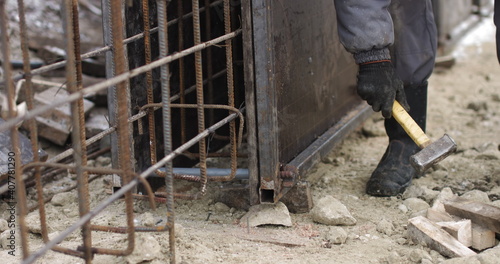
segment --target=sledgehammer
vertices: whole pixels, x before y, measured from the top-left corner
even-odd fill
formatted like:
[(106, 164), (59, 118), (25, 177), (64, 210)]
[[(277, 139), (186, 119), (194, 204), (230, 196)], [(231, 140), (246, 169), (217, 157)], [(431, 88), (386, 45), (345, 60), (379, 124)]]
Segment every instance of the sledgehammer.
[(421, 149), (419, 152), (410, 157), (410, 161), (415, 170), (420, 174), (432, 166), (445, 158), (456, 150), (457, 146), (454, 140), (450, 136), (446, 134), (439, 139), (433, 142), (428, 137), (400, 104), (399, 102), (395, 101), (394, 102), (392, 110), (392, 115), (412, 139)]

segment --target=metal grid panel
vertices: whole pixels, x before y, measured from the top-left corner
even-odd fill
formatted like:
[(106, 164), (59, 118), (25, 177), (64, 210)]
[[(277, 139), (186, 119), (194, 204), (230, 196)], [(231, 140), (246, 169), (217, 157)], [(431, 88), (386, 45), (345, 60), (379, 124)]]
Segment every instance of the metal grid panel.
[[(62, 6), (66, 58), (62, 61), (34, 69), (30, 69), (25, 11), (23, 0), (18, 1), (24, 72), (14, 76), (9, 59), (10, 54), (5, 0), (0, 3), (0, 25), (5, 89), (8, 100), (9, 119), (0, 125), (0, 132), (10, 130), (12, 153), (19, 158), (21, 154), (17, 124), (22, 121), (29, 122), (29, 130), (33, 156), (32, 162), (25, 164), (16, 161), (14, 170), (19, 217), (23, 263), (32, 263), (46, 252), (52, 250), (84, 259), (86, 263), (90, 263), (94, 254), (129, 255), (134, 249), (134, 232), (169, 232), (170, 261), (175, 264), (174, 197), (198, 198), (204, 194), (208, 180), (227, 181), (236, 177), (237, 145), (241, 143), (243, 130), (243, 117), (241, 111), (235, 106), (232, 44), (241, 34), (243, 30), (234, 28), (231, 10), (237, 10), (240, 5), (231, 5), (230, 0), (218, 1), (205, 1), (200, 8), (199, 1), (177, 1), (177, 15), (171, 18), (168, 9), (174, 6), (173, 2), (161, 1), (126, 1), (102, 0), (102, 6), (105, 46), (84, 55), (80, 50), (79, 8), (77, 0), (64, 0)], [(42, 174), (45, 170), (54, 168), (72, 170), (77, 176), (77, 184), (80, 219), (50, 241), (48, 235), (43, 192)], [(46, 161), (41, 161), (38, 152), (36, 117), (67, 103), (71, 104), (73, 130), (71, 136), (72, 148)], [(226, 82), (227, 102), (223, 104), (206, 104), (206, 79), (204, 75), (202, 57), (205, 50), (216, 44), (223, 48), (225, 65), (223, 73), (208, 72), (209, 79), (224, 75)], [(110, 106), (110, 128), (87, 140), (84, 128), (83, 97), (109, 88)], [(33, 76), (51, 71), (65, 66), (66, 78), (66, 87), (70, 94), (65, 99), (57, 99), (48, 105), (36, 107), (33, 102)], [(229, 132), (231, 167), (227, 175), (209, 176), (207, 172), (206, 138), (224, 126), (228, 126)], [(140, 197), (148, 199), (153, 209), (156, 202), (167, 203), (167, 224), (154, 228), (133, 226), (133, 197), (137, 195), (132, 191), (140, 184), (148, 194)], [(28, 211), (24, 178), (34, 178), (38, 200), (37, 209), (40, 215), (41, 232), (44, 246), (35, 252), (30, 252), (25, 218)], [(99, 175), (120, 175), (121, 187), (95, 207), (90, 209), (88, 183)], [(87, 147), (111, 135), (116, 168), (108, 169), (87, 166)], [(107, 80), (86, 87), (82, 86), (82, 60), (103, 54), (107, 57)], [(121, 227), (91, 225), (89, 221), (122, 196), (125, 200), (126, 223)], [(132, 130), (142, 130), (142, 123), (148, 123), (149, 151), (149, 165), (136, 172), (134, 165)], [(181, 132), (190, 120), (183, 113), (187, 109), (196, 109), (196, 131), (194, 136), (181, 135), (181, 144), (172, 145), (172, 112), (174, 108), (180, 108)], [(127, 246), (123, 249), (93, 247), (91, 231), (103, 231), (127, 234)], [(220, 35), (206, 34), (202, 42), (201, 14), (213, 6), (221, 15), (223, 29)], [(140, 4), (144, 19), (141, 32), (125, 37), (124, 10), (135, 4)], [(194, 56), (193, 64), (195, 77), (193, 88), (180, 84), (176, 87), (172, 86), (172, 65), (176, 64), (179, 68), (178, 75), (184, 68), (182, 63), (188, 63), (189, 56)], [(147, 103), (140, 106), (137, 111), (131, 111), (131, 79), (145, 75), (147, 94)], [(190, 154), (199, 161), (199, 175), (189, 175), (174, 173), (173, 158)], [(15, 101), (15, 83), (24, 82), (29, 113), (22, 116), (17, 115)], [(199, 192), (194, 194), (174, 193), (174, 178), (200, 182)], [(130, 69), (130, 52), (126, 47), (140, 42), (144, 44), (145, 62), (141, 65)], [(188, 45), (180, 43), (177, 50), (171, 52), (169, 37), (176, 26), (179, 34), (192, 34), (192, 43)], [(82, 244), (77, 250), (56, 245), (75, 230), (81, 230)], [(163, 198), (154, 197), (150, 184), (146, 180), (151, 174), (163, 178), (166, 186)], [(204, 123), (207, 109), (222, 109), (227, 114), (215, 118), (208, 124)], [(157, 117), (161, 118), (161, 144), (157, 145)], [(195, 94), (195, 102), (189, 103), (183, 99), (192, 90)], [(73, 155), (73, 164), (62, 164), (60, 160)], [(150, 8), (154, 8), (154, 24), (150, 25)], [(192, 33), (185, 30), (182, 23), (191, 23)], [(159, 99), (154, 96), (155, 84), (161, 95)], [(188, 151), (196, 144), (198, 148), (198, 154)], [(151, 58), (152, 50), (158, 50), (158, 58)], [(204, 23), (210, 23), (210, 19), (206, 14)], [(156, 148), (160, 148), (164, 151), (159, 156)], [(153, 37), (157, 43), (153, 49), (152, 42)], [(188, 2), (190, 10), (183, 10)], [(161, 110), (161, 115), (155, 114), (156, 110)], [(155, 74), (159, 75), (159, 80), (154, 79)]]

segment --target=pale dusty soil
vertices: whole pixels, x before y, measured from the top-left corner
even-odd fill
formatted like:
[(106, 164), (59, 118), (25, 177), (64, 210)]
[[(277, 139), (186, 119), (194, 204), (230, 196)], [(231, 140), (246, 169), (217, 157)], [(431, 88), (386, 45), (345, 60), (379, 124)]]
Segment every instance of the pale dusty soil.
[[(375, 114), (361, 129), (351, 134), (340, 147), (332, 151), (328, 159), (316, 166), (310, 174), (304, 176), (312, 185), (313, 198), (316, 200), (327, 195), (332, 195), (346, 205), (357, 221), (357, 225), (342, 227), (348, 234), (347, 242), (340, 245), (332, 245), (325, 237), (331, 227), (313, 222), (309, 214), (291, 214), (293, 227), (263, 227), (247, 229), (239, 224), (239, 219), (246, 211), (235, 209), (218, 209), (214, 206), (216, 194), (210, 192), (204, 199), (197, 201), (176, 201), (177, 238), (176, 243), (177, 262), (182, 263), (425, 263), (439, 263), (447, 259), (438, 253), (423, 246), (411, 243), (406, 234), (407, 221), (415, 212), (401, 210), (401, 205), (408, 195), (389, 198), (376, 198), (364, 194), (365, 184), (386, 148), (387, 140), (383, 133), (383, 123), (380, 114)], [(500, 73), (500, 67), (496, 59), (492, 25), (484, 22), (479, 31), (474, 32), (457, 50), (457, 64), (450, 69), (437, 70), (430, 80), (428, 132), (431, 138), (436, 139), (447, 133), (455, 139), (459, 146), (457, 152), (433, 168), (422, 178), (414, 180), (413, 186), (438, 191), (447, 186), (460, 195), (471, 190), (481, 190), (488, 194), (492, 202), (499, 206), (500, 192)], [(159, 233), (142, 233), (136, 235), (136, 249), (131, 257), (96, 256), (95, 263), (166, 263), (168, 248), (168, 235)], [(77, 220), (77, 206), (76, 199), (71, 199), (62, 206), (47, 205), (49, 232), (55, 234)], [(152, 211), (145, 201), (135, 201), (136, 224), (155, 223), (165, 218), (166, 207), (162, 204), (158, 210)], [(123, 202), (116, 202), (93, 220), (95, 224), (124, 225)], [(125, 236), (93, 232), (93, 241), (96, 246), (120, 248), (125, 247)], [(91, 183), (91, 207), (109, 196), (104, 191), (110, 188), (102, 178)], [(76, 263), (81, 260), (50, 251), (38, 263)], [(395, 232), (389, 236), (376, 230), (377, 224), (384, 219), (393, 224)], [(65, 240), (62, 245), (74, 248), (81, 242), (79, 234), (75, 233)], [(30, 249), (41, 247), (40, 235), (30, 234)], [(10, 263), (16, 262), (4, 251), (0, 251), (0, 257)], [(430, 204), (432, 198), (421, 196)], [(420, 261), (427, 252), (430, 257)], [(377, 136), (366, 136), (368, 131)], [(213, 185), (211, 190), (218, 191)]]

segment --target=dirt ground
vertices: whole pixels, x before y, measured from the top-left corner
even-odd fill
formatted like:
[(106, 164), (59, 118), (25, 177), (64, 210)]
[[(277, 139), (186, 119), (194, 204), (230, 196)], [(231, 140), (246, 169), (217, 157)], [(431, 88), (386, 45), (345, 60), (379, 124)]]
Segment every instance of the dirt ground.
[[(434, 140), (447, 133), (458, 142), (458, 151), (427, 172), (425, 177), (414, 180), (411, 189), (399, 197), (381, 198), (368, 196), (364, 192), (365, 184), (382, 155), (387, 143), (381, 115), (376, 114), (364, 123), (363, 127), (350, 135), (339, 148), (335, 149), (304, 178), (311, 183), (314, 200), (330, 195), (341, 201), (358, 222), (352, 226), (333, 227), (313, 222), (310, 214), (291, 214), (292, 227), (269, 226), (248, 228), (238, 222), (244, 214), (244, 210), (232, 208), (217, 201), (215, 193), (209, 193), (203, 200), (193, 201), (176, 200), (176, 251), (178, 263), (399, 263), (492, 263), (480, 258), (464, 260), (457, 259), (449, 260), (435, 251), (410, 241), (406, 232), (407, 221), (419, 211), (407, 203), (408, 198), (419, 198), (430, 205), (441, 190), (448, 186), (455, 194), (473, 196), (486, 194), (492, 204), (500, 207), (500, 67), (496, 57), (494, 39), (494, 27), (490, 19), (486, 19), (463, 39), (454, 52), (456, 63), (451, 69), (437, 69), (429, 81), (428, 134)], [(164, 263), (168, 261), (168, 235), (164, 233), (137, 233), (135, 253), (126, 257), (96, 256), (93, 263)], [(60, 195), (46, 206), (50, 237), (54, 236), (78, 219), (76, 191)], [(136, 225), (154, 225), (165, 220), (166, 210), (164, 205), (153, 212), (145, 201), (137, 201), (134, 209)], [(116, 202), (91, 221), (95, 224), (122, 226), (125, 218), (123, 202)], [(125, 248), (127, 238), (122, 235), (93, 232), (93, 244), (100, 247)], [(95, 206), (109, 195), (104, 191), (109, 189), (109, 178), (95, 180), (91, 184), (91, 206)], [(81, 263), (79, 259), (50, 251), (36, 263)], [(61, 245), (75, 249), (81, 240), (79, 233), (73, 233)], [(32, 227), (30, 250), (42, 247), (41, 236)], [(346, 232), (346, 240), (339, 244), (334, 244), (331, 233), (338, 232), (339, 228)], [(70, 176), (49, 187), (55, 191), (75, 180)], [(0, 249), (0, 258), (8, 263), (15, 263), (20, 259), (9, 256), (6, 250)], [(28, 215), (28, 222), (36, 226), (38, 213)], [(0, 205), (1, 218), (7, 218), (6, 203)], [(102, 166), (108, 166), (109, 160), (102, 156), (96, 163)], [(500, 245), (494, 249), (500, 260)]]

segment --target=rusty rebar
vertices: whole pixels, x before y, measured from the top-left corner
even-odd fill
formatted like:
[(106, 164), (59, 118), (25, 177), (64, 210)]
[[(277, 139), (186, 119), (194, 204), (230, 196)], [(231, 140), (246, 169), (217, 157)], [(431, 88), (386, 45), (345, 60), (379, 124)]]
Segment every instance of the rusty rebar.
[[(213, 61), (212, 50), (210, 46), (205, 50), (206, 60), (206, 70), (207, 80), (208, 80), (206, 89), (207, 91), (207, 103), (214, 104), (214, 97), (213, 72)], [(210, 0), (204, 0), (204, 6), (206, 7), (204, 11), (205, 15), (205, 20), (204, 24), (205, 30), (204, 29), (205, 35), (205, 40), (211, 39), (211, 19)], [(213, 110), (208, 110), (208, 119), (207, 117), (208, 124), (213, 124), (215, 117)]]
[(223, 35), (214, 39), (199, 44), (184, 50), (154, 61), (150, 64), (139, 67), (120, 74), (114, 77), (85, 88), (81, 91), (69, 95), (63, 99), (59, 99), (50, 104), (41, 106), (25, 114), (25, 115), (10, 119), (0, 125), (0, 133), (22, 121), (28, 120), (45, 113), (54, 108), (77, 100), (87, 95), (96, 93), (97, 92), (121, 82), (127, 81), (129, 79), (145, 73), (147, 71), (158, 67), (194, 53), (199, 52), (209, 46), (215, 45), (228, 39), (234, 38), (240, 34), (243, 30), (239, 29), (227, 34)]
[[(132, 172), (131, 162), (130, 137), (130, 127), (128, 121), (128, 107), (129, 103), (125, 92), (127, 88), (125, 80), (116, 84), (117, 97), (116, 110), (118, 145), (118, 156), (119, 168), (123, 170), (122, 179), (124, 184), (129, 184), (132, 180), (130, 176)], [(125, 56), (125, 51), (123, 43), (122, 1), (117, 0), (113, 0), (110, 7), (112, 36), (113, 44), (113, 60), (115, 67), (115, 74), (119, 76), (126, 73)], [(117, 255), (129, 255), (133, 251), (135, 242), (134, 238), (133, 205), (133, 199), (130, 191), (125, 193), (126, 220), (127, 224), (127, 248), (124, 250), (109, 249), (106, 253)]]
[[(35, 69), (30, 73), (33, 75), (38, 75), (54, 70), (64, 67), (67, 62), (66, 60), (62, 60), (55, 63), (43, 66), (39, 68)], [(81, 55), (82, 59), (92, 58), (103, 54), (112, 51), (113, 45), (108, 45), (88, 52)], [(127, 38), (123, 40), (123, 44), (126, 45), (133, 42), (138, 40), (144, 37), (144, 32)], [(174, 19), (168, 22), (168, 26), (174, 25), (184, 19), (186, 19), (192, 16), (192, 12), (186, 14), (181, 17)], [(15, 75), (12, 79), (13, 81), (17, 81), (24, 78), (24, 73)], [(211, 8), (220, 4), (221, 4), (223, 0), (217, 0), (210, 4)], [(154, 33), (158, 31), (158, 27), (153, 27), (155, 28), (150, 29), (150, 33)], [(205, 7), (201, 7), (199, 11), (203, 11)], [(102, 0), (108, 3), (112, 0)], [(1, 81), (0, 85), (4, 85)], [(104, 17), (107, 14), (103, 14)]]
[[(149, 9), (149, 0), (142, 0), (143, 31), (144, 35), (143, 40), (144, 40), (145, 64), (151, 64), (151, 49), (150, 32)], [(156, 163), (157, 159), (156, 137), (155, 124), (155, 114), (153, 108), (149, 108), (147, 112), (148, 112), (148, 122), (150, 157), (151, 164)], [(146, 71), (146, 83), (147, 103), (149, 104), (154, 103), (153, 86), (153, 80), (152, 71)], [(137, 127), (142, 128), (142, 124)], [(139, 119), (139, 121), (143, 119)], [(138, 133), (142, 134), (141, 132)]]
[[(18, 8), (20, 32), (20, 37), (23, 60), (23, 70), (25, 74), (25, 95), (28, 112), (34, 109), (34, 96), (29, 52), (28, 45), (29, 42), (28, 37), (25, 12), (24, 4), (24, 0), (17, 0)], [(48, 242), (48, 235), (46, 219), (45, 206), (43, 195), (43, 191), (41, 170), (36, 167), (34, 172), (37, 198), (39, 211), (41, 230), (42, 238), (44, 242)], [(31, 146), (32, 144), (33, 162), (37, 162), (40, 161), (38, 147), (39, 146), (38, 139), (38, 131), (36, 121), (32, 119), (28, 121)]]
[[(183, 12), (184, 14), (183, 5), (183, 0), (178, 0), (177, 7), (178, 7), (177, 14), (179, 18), (178, 27), (178, 50), (180, 51), (184, 49), (184, 27)], [(184, 63), (184, 58), (180, 58), (179, 61), (179, 95), (180, 103), (182, 104), (186, 103), (185, 93), (186, 95), (185, 86)], [(180, 118), (181, 144), (184, 144), (186, 141), (186, 113), (185, 109), (180, 109)]]
[(199, 44), (184, 50), (152, 62), (151, 64), (142, 66), (108, 79), (107, 80), (90, 86), (77, 93), (69, 95), (64, 99), (60, 99), (55, 101), (51, 104), (39, 107), (28, 113), (23, 116), (8, 120), (1, 125), (0, 126), (0, 132), (5, 130), (22, 121), (31, 119), (44, 113), (54, 108), (76, 100), (87, 95), (93, 94), (104, 89), (144, 73), (147, 71), (152, 69), (179, 59), (216, 44), (235, 37), (242, 33), (241, 28), (233, 32)]
[[(78, 0), (65, 0), (63, 3), (64, 28), (66, 45), (66, 55), (68, 63), (66, 65), (66, 85), (69, 93), (74, 93), (82, 90), (82, 84), (79, 29), (78, 16)], [(85, 133), (85, 123), (83, 109), (83, 98), (78, 99), (70, 104), (71, 113), (73, 118), (71, 119), (73, 130), (71, 134), (72, 142), (72, 146), (74, 150), (74, 160), (78, 186), (77, 189), (79, 201), (79, 212), (80, 216), (86, 215), (89, 210), (88, 175), (82, 168), (87, 162), (86, 156)], [(83, 243), (83, 257), (86, 263), (91, 263), (92, 256), (91, 247), (91, 232), (89, 228), (89, 223), (84, 223), (81, 228)]]
[[(202, 132), (205, 128), (205, 118), (203, 105), (204, 103), (203, 78), (202, 59), (202, 54), (201, 50), (195, 52), (195, 67), (196, 83), (197, 97), (196, 95), (197, 107), (198, 133)], [(198, 144), (199, 144), (199, 153), (200, 155), (199, 160), (200, 172), (202, 179), (202, 185), (200, 191), (203, 195), (206, 191), (207, 178), (206, 171), (207, 166), (206, 161), (206, 139), (201, 139)], [(200, 16), (199, 5), (198, 0), (192, 0), (193, 24), (194, 46), (201, 44), (200, 23)]]
[[(12, 152), (14, 156), (9, 156), (9, 163), (14, 163), (14, 173), (9, 172), (9, 182), (13, 173), (15, 178), (15, 192), (17, 200), (12, 201), (14, 196), (14, 190), (9, 195), (12, 204), (17, 202), (18, 214), (18, 222), (20, 229), (22, 252), (22, 258), (25, 259), (29, 257), (29, 253), (27, 229), (25, 222), (25, 217), (27, 213), (26, 198), (26, 192), (23, 179), (20, 168), (21, 168), (21, 153), (19, 147), (19, 137), (17, 127), (15, 125), (10, 128), (11, 138)], [(17, 115), (15, 97), (15, 88), (12, 79), (12, 70), (10, 62), (10, 46), (8, 36), (8, 17), (5, 8), (5, 0), (0, 0), (0, 43), (2, 54), (4, 61), (3, 66), (4, 70), (5, 90), (7, 95), (8, 107), (8, 117), (13, 120)]]
[[(211, 109), (220, 109), (229, 110), (229, 111), (237, 114), (240, 121), (238, 140), (238, 147), (240, 147), (242, 143), (244, 123), (244, 117), (241, 111), (238, 109), (234, 107), (226, 105), (210, 104), (204, 104), (200, 107), (204, 108)], [(199, 106), (196, 104), (170, 104), (170, 107), (175, 108), (198, 108)], [(148, 104), (141, 107), (141, 109), (152, 108), (161, 107), (161, 103), (155, 103), (153, 104)]]
[[(87, 213), (86, 215), (80, 218), (68, 228), (60, 233), (54, 238), (48, 242), (41, 248), (34, 252), (25, 259), (21, 264), (28, 264), (32, 263), (37, 259), (59, 243), (63, 241), (63, 239), (82, 226), (82, 224), (87, 222), (102, 211), (113, 202), (121, 198), (125, 193), (129, 192), (140, 182), (139, 178), (145, 178), (152, 174), (156, 170), (163, 166), (167, 163), (172, 161), (175, 157), (180, 155), (185, 151), (196, 144), (201, 138), (205, 138), (211, 134), (217, 129), (227, 124), (239, 116), (237, 114), (233, 113), (215, 124), (206, 129), (201, 133), (199, 134), (164, 157), (155, 164), (148, 168), (130, 182), (123, 186), (109, 197)], [(159, 200), (155, 198), (155, 202)]]
[[(229, 39), (225, 41), (226, 60), (227, 78), (228, 102), (228, 106), (233, 107), (235, 106), (234, 91), (234, 79), (233, 64), (232, 45), (232, 41), (233, 40)], [(231, 174), (226, 177), (223, 177), (219, 180), (231, 180), (233, 179), (237, 169), (237, 151), (236, 140), (235, 123), (234, 121), (229, 124), (230, 128), (230, 137), (231, 169)], [(230, 0), (224, 0), (224, 20), (225, 34), (230, 33), (231, 31), (231, 25)], [(242, 136), (240, 135), (238, 144), (241, 145)]]
[[(161, 66), (160, 70), (161, 74), (162, 113), (163, 119), (164, 155), (168, 156), (172, 154), (172, 140), (170, 98), (170, 78), (169, 63)], [(175, 230), (174, 226), (175, 220), (174, 207), (173, 188), (172, 162), (170, 161), (165, 163), (165, 169), (166, 173), (165, 180), (166, 190), (169, 194), (166, 199), (167, 211), (167, 222), (163, 229), (169, 231), (169, 241), (170, 263), (175, 263), (176, 256), (175, 253)], [(159, 42), (160, 58), (167, 57), (168, 55), (168, 28), (167, 9), (166, 2), (162, 0), (157, 0), (159, 36)]]

